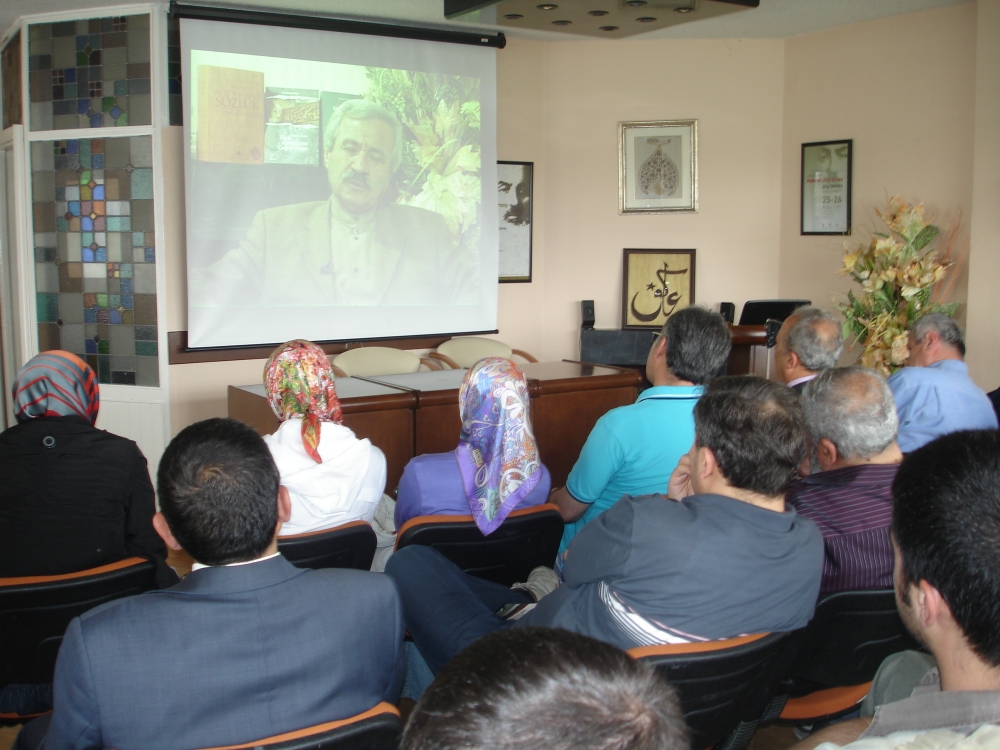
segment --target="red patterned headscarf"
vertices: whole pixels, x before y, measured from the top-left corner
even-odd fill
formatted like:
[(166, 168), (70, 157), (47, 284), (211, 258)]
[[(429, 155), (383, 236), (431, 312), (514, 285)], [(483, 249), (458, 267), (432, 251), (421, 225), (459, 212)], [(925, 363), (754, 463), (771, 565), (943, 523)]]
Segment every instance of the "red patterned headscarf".
[(84, 418), (92, 425), (96, 422), (99, 408), (99, 387), (93, 369), (77, 356), (67, 351), (51, 350), (35, 356), (18, 372), (12, 390), (15, 415), (18, 423), (41, 417), (76, 416)]
[(333, 371), (323, 350), (313, 343), (303, 340), (294, 340), (279, 346), (271, 355), (264, 368), (264, 384), (271, 407), (281, 422), (300, 415), (303, 445), (307, 454), (318, 463), (323, 463), (318, 450), (320, 440), (321, 422), (342, 423), (341, 406), (335, 390)]

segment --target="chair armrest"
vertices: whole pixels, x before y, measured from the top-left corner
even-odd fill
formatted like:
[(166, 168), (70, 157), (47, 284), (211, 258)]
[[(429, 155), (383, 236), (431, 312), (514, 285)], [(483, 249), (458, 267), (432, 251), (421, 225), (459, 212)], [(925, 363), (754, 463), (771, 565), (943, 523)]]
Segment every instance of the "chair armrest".
[(447, 356), (435, 351), (436, 352), (430, 352), (428, 356), (433, 359), (444, 363), (448, 365), (450, 369), (462, 369), (459, 364)]
[(526, 360), (531, 363), (537, 363), (538, 361), (535, 357), (528, 353), (520, 349), (512, 348), (512, 354), (520, 356)]
[(439, 361), (433, 358), (420, 357), (420, 363), (428, 368), (428, 370), (435, 371), (444, 370)]

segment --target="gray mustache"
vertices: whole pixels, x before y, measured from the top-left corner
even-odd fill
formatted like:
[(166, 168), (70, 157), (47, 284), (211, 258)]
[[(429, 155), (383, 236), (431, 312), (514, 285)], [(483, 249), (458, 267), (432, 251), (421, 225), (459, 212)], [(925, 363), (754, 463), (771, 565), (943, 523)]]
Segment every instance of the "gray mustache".
[(371, 185), (368, 175), (349, 168), (349, 170), (342, 174), (342, 181), (349, 182), (369, 190)]

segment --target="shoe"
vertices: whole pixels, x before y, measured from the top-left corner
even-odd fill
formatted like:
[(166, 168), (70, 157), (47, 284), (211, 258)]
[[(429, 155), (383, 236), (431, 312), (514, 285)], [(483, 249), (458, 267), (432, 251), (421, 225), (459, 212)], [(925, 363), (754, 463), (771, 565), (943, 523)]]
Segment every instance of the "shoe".
[(513, 584), (510, 588), (526, 592), (536, 603), (542, 598), (556, 589), (560, 584), (559, 579), (551, 567), (539, 566), (532, 570), (526, 582)]

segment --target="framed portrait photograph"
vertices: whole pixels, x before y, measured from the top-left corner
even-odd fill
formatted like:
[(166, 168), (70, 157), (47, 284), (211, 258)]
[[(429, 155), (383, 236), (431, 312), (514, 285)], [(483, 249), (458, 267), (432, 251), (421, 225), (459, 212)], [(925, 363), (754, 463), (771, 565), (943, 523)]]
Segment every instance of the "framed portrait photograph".
[(668, 120), (644, 122), (619, 122), (619, 214), (683, 212), (696, 213), (698, 206), (697, 120)]
[(845, 140), (808, 143), (802, 144), (801, 167), (801, 235), (835, 235), (850, 234), (851, 225), (852, 139)]
[(531, 282), (532, 212), (532, 196), (533, 162), (524, 162), (497, 161), (499, 228), (499, 282), (504, 283)]
[(695, 249), (670, 250), (638, 249), (624, 249), (623, 266), (622, 329), (659, 329), (672, 314), (693, 304), (695, 295)]

